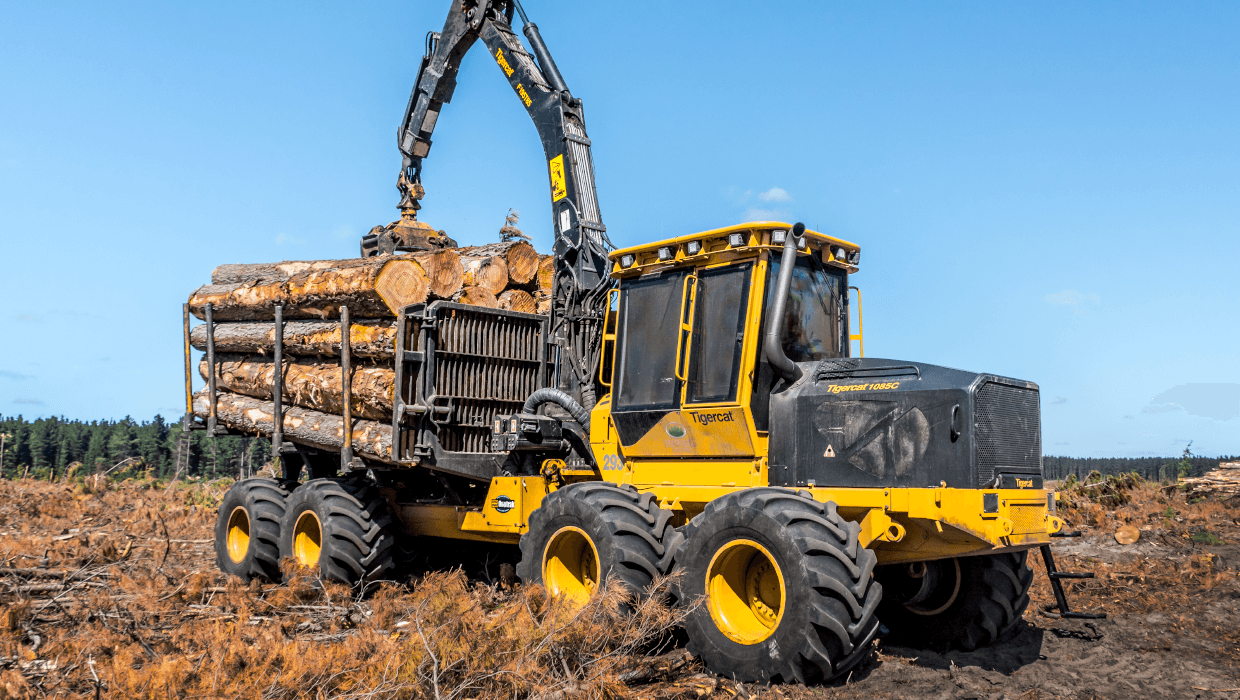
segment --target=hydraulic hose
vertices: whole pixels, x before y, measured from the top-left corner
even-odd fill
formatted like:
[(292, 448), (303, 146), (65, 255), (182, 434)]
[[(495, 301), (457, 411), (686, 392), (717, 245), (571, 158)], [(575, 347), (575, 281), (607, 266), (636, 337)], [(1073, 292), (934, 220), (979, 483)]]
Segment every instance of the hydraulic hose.
[(542, 388), (537, 390), (527, 399), (522, 410), (523, 413), (535, 413), (540, 406), (547, 403), (554, 403), (565, 409), (582, 427), (588, 435), (590, 427), (590, 415), (588, 411), (565, 392), (552, 388)]
[(780, 377), (790, 384), (798, 380), (802, 374), (800, 368), (783, 352), (782, 339), (785, 329), (785, 318), (792, 279), (795, 267), (797, 251), (797, 239), (804, 235), (805, 227), (803, 223), (797, 222), (790, 233), (785, 239), (776, 287), (773, 293), (773, 302), (770, 308), (769, 324), (764, 341), (764, 348), (766, 360)]

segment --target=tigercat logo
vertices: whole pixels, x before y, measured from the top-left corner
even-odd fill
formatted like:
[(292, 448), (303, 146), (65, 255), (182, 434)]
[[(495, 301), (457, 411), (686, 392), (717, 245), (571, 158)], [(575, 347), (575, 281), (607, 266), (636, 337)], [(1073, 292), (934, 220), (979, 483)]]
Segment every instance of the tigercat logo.
[(1026, 480), (1017, 478), (1015, 481), (1018, 488), (1032, 488), (1034, 483), (1032, 479)]
[(703, 426), (715, 423), (730, 422), (735, 422), (734, 415), (729, 411), (721, 413), (689, 413), (690, 418), (696, 423)]
[(509, 64), (503, 54), (502, 49), (497, 49), (496, 54), (496, 60), (498, 64), (505, 73), (509, 77), (513, 74), (514, 70)]
[(884, 383), (856, 384), (857, 385), (844, 385), (830, 384), (828, 387), (829, 393), (836, 394), (848, 392), (867, 391), (893, 390), (899, 388), (901, 382), (886, 382)]

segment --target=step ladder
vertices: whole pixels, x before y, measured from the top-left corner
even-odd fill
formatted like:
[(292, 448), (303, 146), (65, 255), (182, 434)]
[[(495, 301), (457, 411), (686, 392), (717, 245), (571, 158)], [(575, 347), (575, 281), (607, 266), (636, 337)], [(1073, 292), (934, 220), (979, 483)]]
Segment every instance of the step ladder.
[[(1107, 617), (1106, 613), (1087, 613), (1071, 611), (1066, 596), (1061, 580), (1066, 579), (1085, 579), (1094, 578), (1094, 573), (1061, 572), (1057, 569), (1051, 550), (1051, 544), (1041, 545), (1040, 549), (1051, 586), (1056, 599), (1056, 604), (1059, 609), (1059, 616), (1063, 618), (1080, 619), (1103, 619)], [(1051, 533), (1053, 537), (1081, 537), (1081, 531)]]

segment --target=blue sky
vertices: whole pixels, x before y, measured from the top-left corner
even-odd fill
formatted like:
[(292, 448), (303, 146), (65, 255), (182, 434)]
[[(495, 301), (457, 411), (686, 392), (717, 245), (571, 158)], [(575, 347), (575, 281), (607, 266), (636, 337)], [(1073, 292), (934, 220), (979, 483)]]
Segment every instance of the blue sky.
[[(624, 245), (762, 217), (794, 219), (860, 244), (867, 353), (1029, 378), (1043, 387), (1044, 452), (1086, 456), (1176, 455), (1190, 439), (1199, 454), (1240, 453), (1240, 41), (1240, 5), (1233, 3), (913, 3), (592, 3), (528, 0), (527, 5), (575, 95), (584, 99), (605, 220), (614, 243)], [(177, 416), (181, 408), (180, 303), (219, 263), (353, 257), (360, 233), (396, 217), (397, 130), (428, 31), (440, 29), (450, 1), (429, 2), (4, 3), (0, 14), (0, 412), (80, 418)], [(428, 191), (422, 218), (466, 244), (492, 241), (510, 206), (544, 252), (551, 234), (546, 176), (537, 135), (497, 68), (477, 48), (465, 61), (456, 95), (440, 119), (423, 178)]]

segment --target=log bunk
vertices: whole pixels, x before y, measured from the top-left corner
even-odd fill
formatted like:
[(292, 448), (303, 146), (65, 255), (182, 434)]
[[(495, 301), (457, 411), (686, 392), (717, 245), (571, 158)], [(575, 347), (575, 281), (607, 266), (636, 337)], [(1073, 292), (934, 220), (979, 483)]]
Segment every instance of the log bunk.
[[(295, 444), (340, 454), (342, 469), (355, 468), (357, 456), (392, 464), (392, 414), (396, 379), (392, 361), (396, 358), (397, 316), (408, 305), (440, 300), (527, 313), (549, 313), (554, 264), (551, 256), (540, 256), (527, 241), (516, 241), (356, 259), (220, 265), (213, 271), (211, 283), (195, 290), (183, 308), (187, 426), (196, 415), (210, 434), (272, 435), (272, 457), (281, 457), (297, 450)], [(197, 368), (207, 385), (194, 394), (191, 381), (191, 348), (206, 351)], [(191, 315), (205, 322), (191, 329)]]

